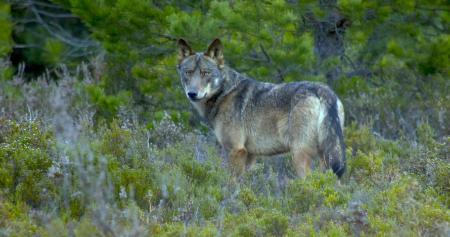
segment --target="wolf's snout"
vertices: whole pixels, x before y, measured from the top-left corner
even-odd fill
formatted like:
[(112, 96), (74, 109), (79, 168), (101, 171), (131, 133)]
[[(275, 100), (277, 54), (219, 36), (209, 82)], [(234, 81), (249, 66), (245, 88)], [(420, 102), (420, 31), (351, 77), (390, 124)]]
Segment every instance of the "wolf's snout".
[(193, 100), (197, 99), (197, 93), (195, 92), (188, 92), (187, 94), (190, 99)]

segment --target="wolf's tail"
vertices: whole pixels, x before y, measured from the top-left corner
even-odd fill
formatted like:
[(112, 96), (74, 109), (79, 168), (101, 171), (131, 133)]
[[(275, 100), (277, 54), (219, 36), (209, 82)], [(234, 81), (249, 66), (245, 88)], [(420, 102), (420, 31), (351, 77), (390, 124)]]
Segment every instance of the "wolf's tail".
[(331, 99), (327, 105), (327, 114), (323, 121), (322, 128), (325, 136), (322, 145), (322, 151), (326, 162), (332, 169), (335, 174), (340, 178), (344, 173), (346, 168), (345, 145), (343, 135), (343, 131), (341, 126), (341, 122), (339, 117), (338, 104), (338, 100), (336, 96), (332, 96)]

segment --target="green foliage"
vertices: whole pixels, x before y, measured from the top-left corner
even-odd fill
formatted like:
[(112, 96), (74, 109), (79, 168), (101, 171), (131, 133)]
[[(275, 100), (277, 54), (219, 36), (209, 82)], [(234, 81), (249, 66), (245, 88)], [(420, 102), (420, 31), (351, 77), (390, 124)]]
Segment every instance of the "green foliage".
[(230, 232), (231, 236), (256, 236), (260, 235), (269, 236), (283, 236), (287, 233), (289, 226), (289, 222), (288, 217), (276, 210), (268, 208), (256, 208), (244, 213), (237, 215), (233, 215), (227, 216), (225, 222), (226, 224), (225, 229)]
[(2, 60), (1, 62), (0, 60), (0, 81), (3, 81), (8, 80), (12, 77), (13, 73), (13, 70), (8, 63)]
[(56, 65), (62, 61), (63, 61), (63, 55), (65, 50), (64, 45), (62, 42), (53, 39), (49, 39), (45, 42), (44, 51), (45, 49), (44, 58), (46, 63), (52, 65)]
[(2, 58), (8, 55), (12, 48), (12, 40), (11, 36), (13, 28), (13, 25), (11, 21), (10, 10), (10, 4), (6, 3), (7, 2), (3, 2), (1, 3), (0, 4), (0, 29), (2, 29), (1, 33), (0, 34), (0, 58)]
[(251, 189), (245, 188), (241, 190), (239, 194), (239, 199), (248, 207), (252, 206), (252, 205), (257, 203), (257, 197), (253, 192)]
[(331, 172), (322, 173), (318, 172), (314, 172), (309, 176), (304, 179), (294, 180), (288, 187), (287, 192), (291, 198), (289, 200), (288, 209), (296, 213), (301, 213), (309, 211), (312, 208), (316, 208), (321, 206), (332, 207), (343, 204), (347, 201), (346, 195), (336, 188), (336, 176)]
[[(387, 235), (398, 235), (402, 234), (411, 235), (423, 231), (430, 235), (437, 235), (434, 232), (441, 222), (448, 222), (449, 218), (449, 211), (442, 204), (438, 202), (434, 196), (423, 195), (419, 189), (421, 188), (417, 181), (413, 179), (405, 177), (396, 181), (388, 188), (377, 193), (368, 207), (368, 216), (370, 227), (376, 233)], [(426, 217), (423, 221), (413, 220), (409, 219), (411, 215), (416, 215), (422, 217)], [(430, 190), (426, 194), (431, 195)], [(383, 208), (373, 208), (378, 206)], [(398, 210), (403, 210), (399, 214)]]
[(448, 207), (450, 207), (450, 177), (450, 164), (447, 162), (447, 163), (444, 161), (437, 163), (435, 169), (435, 175), (436, 179), (435, 182), (435, 186), (436, 190), (440, 193), (443, 201), (447, 206)]
[[(34, 205), (38, 205), (44, 196), (43, 189), (49, 188), (49, 181), (47, 177), (47, 172), (52, 164), (50, 157), (52, 147), (51, 138), (51, 133), (42, 131), (37, 123), (32, 122), (23, 124), (4, 119), (0, 119), (0, 162), (1, 166), (0, 173), (0, 190), (8, 195), (11, 201), (18, 202), (25, 202)], [(51, 192), (51, 190), (46, 191)]]
[(151, 234), (157, 236), (162, 236), (166, 237), (173, 236), (181, 236), (194, 237), (198, 236), (200, 237), (217, 236), (218, 232), (217, 228), (213, 225), (209, 223), (203, 226), (191, 226), (187, 227), (180, 223), (176, 223), (172, 224), (166, 225), (162, 228), (154, 228)]
[(13, 25), (11, 20), (10, 11), (10, 4), (1, 2), (0, 5), (0, 29), (2, 29), (0, 33), (0, 82), (12, 77), (12, 71), (8, 63), (5, 59), (11, 51), (13, 46), (12, 39), (12, 35)]
[(97, 115), (100, 118), (107, 118), (111, 119), (118, 113), (120, 106), (125, 105), (130, 102), (130, 92), (122, 91), (116, 95), (110, 95), (106, 94), (103, 88), (97, 85), (86, 85), (86, 90), (92, 102), (96, 107), (97, 111)]
[[(100, 145), (100, 153), (106, 155), (110, 155), (119, 159), (123, 160), (126, 158), (126, 154), (131, 142), (132, 136), (131, 132), (129, 130), (120, 128), (119, 124), (115, 119), (111, 124), (109, 129), (104, 132), (103, 140)], [(124, 160), (123, 164), (127, 164), (128, 162)]]
[(288, 227), (288, 217), (276, 212), (271, 212), (273, 213), (266, 214), (262, 219), (262, 224), (264, 227), (264, 231), (270, 236), (283, 236), (286, 234)]
[(4, 199), (0, 198), (0, 216), (3, 216), (0, 220), (0, 234), (3, 236), (14, 236), (14, 237), (34, 235), (39, 229), (37, 224), (27, 213), (31, 210), (25, 204), (21, 203), (17, 203), (15, 204)]

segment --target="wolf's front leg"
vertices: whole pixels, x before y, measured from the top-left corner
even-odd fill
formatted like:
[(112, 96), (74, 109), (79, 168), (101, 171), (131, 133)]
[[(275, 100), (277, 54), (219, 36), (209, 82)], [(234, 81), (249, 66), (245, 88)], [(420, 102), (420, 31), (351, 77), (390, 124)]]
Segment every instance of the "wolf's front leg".
[(244, 173), (248, 154), (246, 149), (244, 148), (240, 148), (238, 149), (231, 149), (229, 153), (229, 163), (230, 169), (233, 174), (238, 177)]
[(298, 178), (299, 177), (303, 178), (311, 172), (311, 165), (312, 161), (311, 157), (312, 157), (310, 153), (302, 149), (298, 149), (300, 150), (294, 151), (293, 157), (293, 161)]

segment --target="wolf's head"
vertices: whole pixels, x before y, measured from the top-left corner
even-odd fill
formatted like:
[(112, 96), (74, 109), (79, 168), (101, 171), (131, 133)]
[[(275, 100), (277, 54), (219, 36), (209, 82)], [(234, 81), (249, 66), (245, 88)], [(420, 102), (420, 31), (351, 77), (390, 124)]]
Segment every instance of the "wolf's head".
[(187, 43), (187, 42), (180, 38), (178, 41), (179, 51), (178, 62), (178, 71), (187, 97), (193, 102), (197, 102), (206, 100), (216, 94), (220, 90), (224, 80), (222, 73), (224, 68), (223, 47), (219, 39), (216, 39), (211, 43), (206, 52), (199, 53), (195, 53)]

